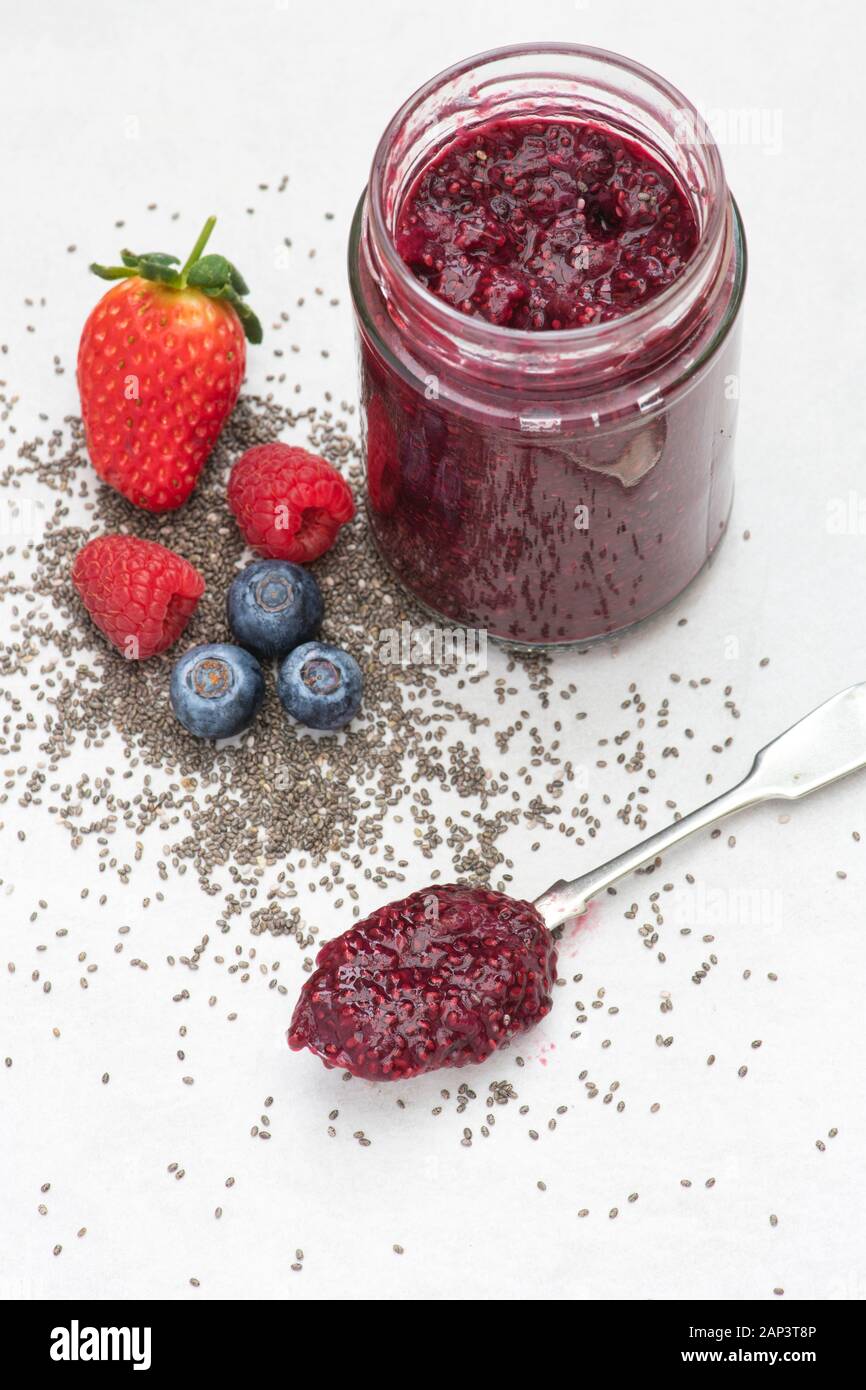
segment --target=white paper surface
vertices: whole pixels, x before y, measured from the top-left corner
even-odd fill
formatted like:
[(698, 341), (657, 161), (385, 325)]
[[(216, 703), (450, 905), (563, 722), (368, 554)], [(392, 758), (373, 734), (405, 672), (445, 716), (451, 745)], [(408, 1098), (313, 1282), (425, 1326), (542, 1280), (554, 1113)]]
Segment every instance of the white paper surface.
[[(864, 919), (866, 783), (856, 778), (795, 807), (762, 808), (670, 855), (663, 873), (595, 906), (589, 926), (564, 945), (555, 1012), (524, 1044), (477, 1070), (436, 1075), (397, 1087), (347, 1084), (309, 1057), (289, 1054), (283, 1039), (303, 959), (293, 940), (257, 938), (258, 961), (279, 960), (289, 996), (209, 967), (183, 978), (164, 958), (190, 951), (217, 914), (188, 873), (155, 902), (159, 831), (127, 890), (97, 872), (93, 847), (71, 854), (65, 831), (11, 796), (0, 808), (0, 1056), (14, 1059), (0, 1074), (0, 1292), (10, 1297), (612, 1299), (784, 1297), (862, 1298), (866, 1292), (862, 1188)], [(866, 489), (863, 482), (863, 252), (862, 12), (848, 4), (711, 7), (601, 3), (404, 3), (114, 3), (30, 4), (6, 13), (0, 84), (4, 158), (0, 277), (3, 394), (21, 397), (1, 431), (3, 467), (21, 442), (78, 410), (73, 371), (79, 331), (99, 289), (83, 268), (129, 242), (183, 251), (211, 210), (220, 214), (220, 244), (238, 257), (265, 323), (305, 294), (291, 332), (301, 351), (288, 367), (303, 404), (355, 398), (353, 338), (343, 260), (349, 220), (382, 126), (409, 91), (445, 64), (492, 44), (558, 36), (623, 51), (663, 73), (740, 135), (722, 149), (750, 242), (735, 518), (716, 565), (678, 607), (624, 642), (556, 660), (556, 684), (575, 680), (588, 720), (568, 727), (564, 755), (589, 765), (618, 751), (595, 744), (633, 721), (618, 708), (635, 680), (652, 715), (666, 696), (676, 706), (671, 729), (644, 731), (657, 776), (649, 829), (663, 824), (665, 797), (690, 807), (740, 776), (758, 747), (822, 699), (866, 675)], [(567, 863), (559, 836), (510, 835), (516, 889), (530, 898), (564, 873), (576, 875), (637, 838), (612, 813), (631, 785), (623, 775), (599, 837)], [(650, 890), (689, 871), (705, 891), (666, 914), (663, 966), (638, 938)], [(482, 1140), (487, 1084), (506, 1077), (519, 1093)], [(406, 823), (388, 835), (410, 861), (408, 888), (428, 881)], [(678, 930), (701, 907), (722, 912), (711, 945)], [(248, 358), (251, 389), (282, 368), (267, 344)], [(74, 760), (95, 777), (120, 747)], [(249, 1137), (271, 1094), (272, 1140)], [(575, 998), (588, 1004), (606, 991), (574, 1041)], [(725, 721), (722, 689), (730, 683), (743, 717)], [(463, 1116), (453, 1100), (463, 1080), (479, 1094)], [(699, 987), (689, 977), (711, 950), (719, 961)], [(489, 733), (480, 736), (485, 767), (501, 765)], [(82, 991), (80, 951), (100, 967)], [(834, 533), (833, 508), (850, 509), (853, 525)], [(113, 953), (119, 923), (132, 926), (123, 956)], [(736, 738), (722, 759), (710, 751), (720, 732)], [(295, 257), (282, 269), (275, 253), (288, 235)], [(528, 736), (506, 763), (516, 769), (529, 753)], [(587, 1100), (581, 1070), (601, 1091)], [(364, 910), (381, 899), (367, 883)], [(39, 897), (51, 907), (30, 923)]]

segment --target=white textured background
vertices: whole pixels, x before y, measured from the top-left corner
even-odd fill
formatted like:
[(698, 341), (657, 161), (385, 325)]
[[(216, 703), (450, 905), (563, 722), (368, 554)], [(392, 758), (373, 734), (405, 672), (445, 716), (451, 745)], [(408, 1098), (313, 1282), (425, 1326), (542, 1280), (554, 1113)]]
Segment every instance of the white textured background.
[[(731, 825), (737, 848), (706, 838), (671, 855), (663, 874), (680, 884), (688, 868), (710, 892), (762, 891), (775, 910), (754, 914), (729, 897), (711, 947), (667, 927), (665, 968), (637, 940), (648, 887), (636, 922), (622, 921), (629, 886), (563, 954), (563, 975), (583, 970), (584, 983), (558, 991), (556, 1012), (525, 1045), (522, 1072), (507, 1054), (478, 1073), (442, 1074), (394, 1090), (351, 1083), (284, 1048), (289, 1001), (261, 988), (232, 1002), (238, 1022), (206, 1006), (207, 976), (182, 979), (161, 962), (193, 945), (215, 916), (188, 876), (143, 914), (159, 834), (127, 890), (111, 884), (109, 906), (97, 912), (79, 894), (97, 882), (90, 850), (73, 856), (49, 818), (0, 806), (0, 1052), (15, 1064), (0, 1070), (0, 1291), (14, 1297), (741, 1298), (866, 1296), (863, 1062), (864, 913), (866, 782), (862, 777), (791, 809), (764, 808)], [(618, 645), (556, 660), (556, 683), (574, 679), (589, 720), (568, 730), (567, 757), (593, 764), (593, 740), (617, 731), (627, 682), (637, 681), (651, 712), (666, 695), (676, 702), (675, 729), (647, 734), (659, 775), (651, 829), (661, 825), (663, 792), (685, 809), (705, 798), (704, 772), (717, 763), (715, 791), (745, 772), (753, 749), (834, 690), (866, 676), (866, 512), (864, 394), (862, 7), (851, 3), (599, 3), (350, 0), (62, 3), (4, 5), (0, 105), (3, 156), (0, 231), (0, 390), (20, 397), (5, 452), (77, 408), (72, 370), (79, 329), (98, 291), (83, 266), (129, 242), (185, 252), (207, 212), (220, 213), (219, 243), (242, 264), (265, 323), (318, 283), (326, 292), (292, 323), (301, 352), (290, 368), (304, 404), (354, 395), (353, 344), (343, 265), (347, 226), (380, 130), (402, 98), (437, 69), (485, 46), (534, 38), (584, 41), (624, 52), (659, 70), (734, 131), (722, 150), (751, 246), (733, 531), (709, 577), (675, 611)], [(560, 840), (530, 856), (525, 829), (508, 842), (527, 897), (564, 871)], [(463, 1122), (478, 1130), (487, 1080), (508, 1076), (531, 1113), (500, 1109), (492, 1138), (460, 1147)], [(430, 1116), (440, 1088), (466, 1080), (480, 1092), (471, 1114)], [(590, 851), (574, 851), (575, 875), (630, 839), (611, 818)], [(260, 959), (280, 958), (292, 994), (302, 978), (296, 944), (259, 938)], [(576, 995), (588, 1003), (600, 987), (620, 1014), (593, 1013), (579, 1041), (569, 1041)], [(626, 1112), (584, 1098), (582, 1068), (602, 1087), (619, 1079)], [(178, 1068), (176, 989), (192, 980), (185, 1065)], [(267, 1093), (274, 1096), (271, 1143), (248, 1137)], [(250, 386), (277, 369), (268, 345), (250, 355)], [(690, 724), (698, 736), (677, 762), (658, 756)], [(78, 951), (101, 964), (86, 993), (78, 988)], [(723, 712), (721, 687), (730, 682), (743, 716), (735, 726)], [(689, 977), (708, 949), (720, 962), (698, 989)], [(698, 691), (669, 684), (669, 671), (714, 682)], [(132, 925), (126, 957), (112, 954), (119, 922)], [(49, 997), (29, 980), (36, 965), (54, 982)], [(709, 749), (729, 733), (737, 738), (721, 763)], [(331, 1106), (341, 1108), (336, 1141), (324, 1133)], [(275, 256), (285, 234), (296, 248), (286, 267)], [(132, 951), (151, 960), (147, 975), (127, 967)], [(425, 864), (412, 860), (410, 887), (426, 881)], [(560, 1103), (570, 1107), (551, 1135), (546, 1122)], [(852, 517), (839, 533), (832, 523), (841, 501)], [(51, 910), (32, 925), (29, 914), (43, 895)], [(289, 1271), (297, 1245), (306, 1251), (303, 1274)], [(660, 990), (672, 992), (674, 1013), (659, 1014)], [(286, 194), (257, 191), (291, 175)], [(182, 1183), (165, 1173), (172, 1160), (187, 1170)], [(359, 1128), (374, 1141), (364, 1150), (350, 1136)]]

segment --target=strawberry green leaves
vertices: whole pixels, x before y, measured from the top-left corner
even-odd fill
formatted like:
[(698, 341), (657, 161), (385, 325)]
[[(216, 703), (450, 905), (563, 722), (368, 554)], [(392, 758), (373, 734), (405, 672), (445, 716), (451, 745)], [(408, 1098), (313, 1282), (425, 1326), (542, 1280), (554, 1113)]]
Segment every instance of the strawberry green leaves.
[(149, 253), (134, 260), (134, 272), (146, 279), (171, 284), (177, 279), (178, 273), (173, 267), (180, 264), (178, 258), (160, 253)]
[(218, 289), (205, 289), (204, 293), (213, 298), (218, 298), (226, 300), (231, 303), (237, 314), (247, 340), (254, 344), (259, 344), (262, 340), (262, 326), (254, 312), (229, 283)]
[(194, 262), (187, 274), (187, 284), (199, 288), (210, 297), (224, 299), (231, 303), (239, 317), (246, 337), (251, 343), (260, 343), (262, 338), (261, 324), (248, 304), (241, 297), (249, 292), (241, 273), (223, 256), (210, 254)]
[(187, 276), (187, 283), (206, 289), (214, 289), (221, 288), (230, 283), (231, 277), (231, 266), (227, 259), (220, 255), (210, 254), (196, 261), (189, 270)]
[(102, 279), (114, 280), (136, 276), (161, 283), (172, 290), (181, 291), (191, 287), (199, 290), (210, 298), (226, 300), (234, 308), (248, 341), (254, 344), (262, 342), (262, 324), (244, 298), (249, 292), (245, 279), (229, 259), (217, 254), (203, 254), (216, 221), (215, 217), (209, 217), (186, 263), (180, 268), (179, 258), (160, 252), (138, 254), (126, 249), (121, 252), (121, 266), (104, 266), (94, 263), (89, 268)]

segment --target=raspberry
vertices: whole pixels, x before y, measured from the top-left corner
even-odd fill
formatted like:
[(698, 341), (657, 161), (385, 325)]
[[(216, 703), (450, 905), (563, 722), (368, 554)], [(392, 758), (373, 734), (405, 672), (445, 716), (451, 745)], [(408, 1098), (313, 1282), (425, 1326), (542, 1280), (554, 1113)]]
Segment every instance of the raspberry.
[(279, 443), (251, 447), (234, 465), (228, 484), (228, 501), (246, 542), (263, 557), (305, 563), (315, 560), (331, 547), (341, 526), (354, 516), (354, 503), (348, 484), (330, 464), (303, 449)]
[(351, 929), (322, 946), (316, 960), (317, 969), (302, 989), (287, 1037), (293, 1051), (307, 1047), (325, 1062), (370, 1080), (406, 1079), (427, 1071), (482, 1062), (507, 1039), (530, 1028), (549, 1012), (556, 969), (555, 943), (535, 907), (495, 892), (451, 885), (426, 888), (379, 909)]
[(195, 609), (205, 588), (203, 577), (188, 561), (158, 543), (126, 535), (119, 534), (95, 538), (77, 554), (72, 569), (72, 580), (95, 625), (129, 659), (145, 659), (165, 650), (177, 640)]

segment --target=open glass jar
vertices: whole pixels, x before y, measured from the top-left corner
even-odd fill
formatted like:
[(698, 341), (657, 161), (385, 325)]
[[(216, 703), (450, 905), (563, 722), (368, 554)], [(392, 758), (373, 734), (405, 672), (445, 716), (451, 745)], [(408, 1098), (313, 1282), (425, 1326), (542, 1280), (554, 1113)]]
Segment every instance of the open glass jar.
[[(350, 236), (350, 277), (358, 331), (369, 518), (381, 555), (407, 589), (441, 622), (486, 630), (490, 636), (524, 647), (582, 643), (620, 631), (656, 612), (679, 594), (703, 567), (726, 529), (733, 489), (733, 442), (738, 393), (738, 317), (745, 281), (746, 253), (741, 221), (725, 182), (718, 149), (695, 109), (663, 79), (627, 59), (596, 49), (559, 44), (505, 48), (460, 63), (428, 82), (395, 114), (380, 142)], [(518, 330), (465, 314), (429, 291), (396, 252), (395, 230), (403, 203), (419, 172), (459, 134), (484, 121), (525, 118), (590, 122), (638, 143), (676, 177), (694, 212), (698, 236), (694, 252), (672, 284), (618, 319), (565, 330)]]

